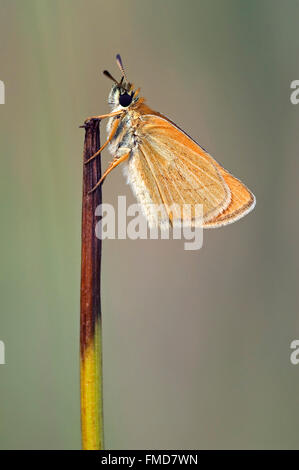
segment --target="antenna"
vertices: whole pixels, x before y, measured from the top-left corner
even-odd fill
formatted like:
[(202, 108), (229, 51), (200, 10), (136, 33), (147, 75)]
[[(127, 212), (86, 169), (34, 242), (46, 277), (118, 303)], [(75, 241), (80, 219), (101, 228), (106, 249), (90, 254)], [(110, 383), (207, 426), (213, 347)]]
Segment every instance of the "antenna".
[(104, 69), (103, 74), (113, 81), (118, 85), (119, 85), (119, 83), (106, 69), (105, 71)]
[(128, 80), (125, 73), (121, 57), (118, 53), (116, 56), (116, 60), (118, 67), (119, 67), (122, 74), (126, 81), (127, 83), (128, 81)]

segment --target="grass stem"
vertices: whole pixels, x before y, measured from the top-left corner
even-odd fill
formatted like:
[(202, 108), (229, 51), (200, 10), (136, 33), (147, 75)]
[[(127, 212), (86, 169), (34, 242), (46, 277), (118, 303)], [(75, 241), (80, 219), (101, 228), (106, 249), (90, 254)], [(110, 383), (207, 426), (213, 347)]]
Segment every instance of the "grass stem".
[(89, 194), (90, 189), (94, 186), (101, 176), (101, 161), (99, 156), (85, 166), (84, 162), (100, 148), (100, 139), (99, 120), (93, 119), (84, 124), (85, 132), (83, 159), (83, 186), (82, 209), (82, 236), (81, 259), (81, 286), (80, 309), (80, 373), (81, 395), (81, 417), (82, 449), (87, 450), (100, 450), (104, 448), (103, 418), (102, 347), (101, 302), (101, 257), (102, 243), (100, 239), (96, 237), (95, 230), (96, 221), (95, 216), (96, 207), (102, 202), (101, 187)]

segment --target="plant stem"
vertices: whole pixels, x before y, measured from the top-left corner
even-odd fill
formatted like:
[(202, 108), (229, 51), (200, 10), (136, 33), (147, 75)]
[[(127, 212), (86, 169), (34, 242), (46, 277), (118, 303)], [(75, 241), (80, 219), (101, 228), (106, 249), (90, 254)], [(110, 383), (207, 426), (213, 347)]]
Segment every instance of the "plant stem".
[[(101, 187), (89, 194), (90, 190), (101, 177), (101, 164), (100, 155), (91, 162), (83, 166), (82, 226), (81, 271), (80, 325), (80, 360), (81, 394), (81, 417), (82, 449), (87, 450), (100, 450), (104, 448), (103, 435), (103, 402), (102, 365), (102, 339), (101, 316), (101, 253), (102, 247), (101, 240), (96, 237), (95, 230), (96, 223), (95, 214), (96, 207), (102, 202)], [(93, 119), (84, 124), (85, 132), (83, 163), (100, 148), (100, 141), (99, 120)]]

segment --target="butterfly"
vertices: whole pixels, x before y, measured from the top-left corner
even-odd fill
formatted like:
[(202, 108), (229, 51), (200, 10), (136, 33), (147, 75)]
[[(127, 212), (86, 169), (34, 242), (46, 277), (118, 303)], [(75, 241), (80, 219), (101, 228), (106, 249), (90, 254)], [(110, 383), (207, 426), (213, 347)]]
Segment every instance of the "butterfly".
[[(140, 95), (140, 89), (135, 89), (133, 84), (127, 80), (121, 57), (117, 54), (116, 61), (121, 73), (121, 78), (119, 82), (106, 70), (102, 73), (114, 82), (107, 101), (113, 109), (110, 113), (99, 116), (94, 116), (85, 120), (109, 118), (107, 126), (108, 138), (99, 150), (85, 162), (87, 164), (99, 155), (107, 145), (114, 158), (91, 192), (96, 190), (115, 167), (124, 162), (127, 179), (150, 225), (163, 227), (168, 224), (173, 225), (175, 220), (191, 226), (202, 226), (206, 228), (218, 227), (233, 223), (250, 212), (255, 207), (255, 198), (252, 192), (238, 179), (226, 170), (201, 146), (167, 117), (151, 109)], [(195, 210), (199, 205), (202, 209), (200, 216)], [(192, 210), (184, 211), (185, 206)]]

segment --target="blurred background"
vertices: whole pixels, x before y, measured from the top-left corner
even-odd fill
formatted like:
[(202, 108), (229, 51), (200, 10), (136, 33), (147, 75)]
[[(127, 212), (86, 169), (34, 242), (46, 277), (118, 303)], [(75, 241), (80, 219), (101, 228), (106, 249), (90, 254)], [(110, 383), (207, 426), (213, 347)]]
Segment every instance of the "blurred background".
[[(202, 250), (184, 251), (183, 241), (147, 240), (106, 240), (103, 244), (102, 280), (104, 345), (104, 402), (106, 447), (110, 449), (130, 449), (298, 448), (299, 397), (299, 367), (290, 363), (290, 341), (299, 338), (298, 297), (298, 141), (299, 107), (290, 103), (290, 82), (299, 78), (299, 1), (259, 0), (199, 0), (116, 0), (112, 2), (95, 0), (0, 0), (0, 78), (6, 85), (6, 104), (0, 106), (1, 192), (1, 291), (0, 338), (5, 344), (7, 365), (0, 365), (0, 449), (80, 449), (79, 368), (79, 311), (81, 200), (83, 130), (78, 127), (87, 116), (108, 112), (107, 97), (111, 84), (100, 72), (106, 68), (118, 77), (114, 54), (121, 52), (129, 78), (141, 88), (151, 107), (165, 114), (202, 144), (222, 165), (245, 182), (257, 197), (256, 211), (230, 227), (205, 231)], [(118, 195), (126, 195), (129, 203), (135, 201), (119, 167), (108, 178), (103, 190), (103, 201), (116, 204)], [(102, 157), (104, 169), (111, 158), (105, 150)], [(102, 143), (107, 134), (102, 123)]]

